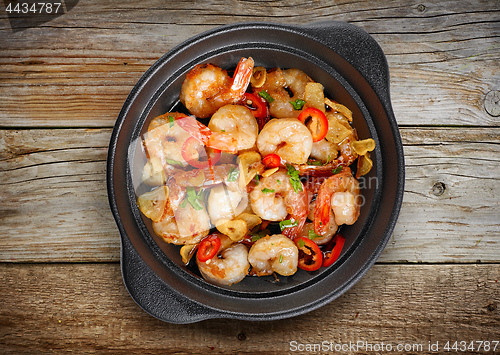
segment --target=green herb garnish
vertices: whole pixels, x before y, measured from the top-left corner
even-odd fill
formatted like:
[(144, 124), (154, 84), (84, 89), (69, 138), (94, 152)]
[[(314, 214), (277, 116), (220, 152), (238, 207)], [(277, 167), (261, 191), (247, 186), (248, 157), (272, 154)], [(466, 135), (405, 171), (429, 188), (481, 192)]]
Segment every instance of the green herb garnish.
[(308, 233), (309, 240), (310, 238), (311, 240), (317, 238), (321, 237), (320, 235), (316, 234), (314, 230), (309, 230)]
[(334, 175), (339, 173), (341, 172), (343, 168), (342, 166), (339, 166), (333, 169), (332, 170), (332, 174), (334, 174)]
[(323, 166), (329, 164), (331, 160), (331, 155), (328, 155), (327, 158), (326, 162), (323, 163), (322, 161), (314, 159), (309, 158), (307, 161), (308, 166), (309, 165), (318, 166)]
[(269, 231), (267, 230), (262, 230), (264, 231), (260, 231), (254, 234), (252, 234), (251, 241), (254, 242), (255, 242), (260, 239), (267, 236), (269, 233)]
[(203, 193), (203, 189), (201, 189), (197, 192), (194, 187), (189, 187), (189, 185), (186, 189), (187, 196), (187, 200), (190, 204), (195, 210), (201, 210), (204, 208), (202, 203), (201, 202), (201, 197)]
[(305, 242), (301, 239), (298, 239), (297, 244), (297, 245), (299, 248), (303, 248), (305, 246)]
[(260, 93), (259, 91), (259, 96), (265, 99), (268, 103), (272, 103), (274, 100), (274, 98), (265, 91), (261, 91)]
[(261, 190), (263, 193), (274, 193), (275, 191), (275, 189), (271, 189), (265, 188)]
[(174, 120), (173, 116), (168, 116), (169, 128), (172, 128), (174, 125)]
[(290, 181), (293, 188), (296, 194), (299, 191), (303, 191), (302, 186), (302, 184), (300, 180), (298, 171), (290, 164), (286, 164), (287, 169), (287, 173), (290, 177)]
[(286, 220), (282, 220), (284, 221), (279, 222), (279, 224), (281, 231), (282, 231), (287, 228), (290, 228), (298, 226), (298, 221)]
[(232, 167), (228, 174), (227, 181), (228, 182), (232, 182), (236, 181), (239, 175), (239, 172), (238, 168), (236, 168)]
[(251, 241), (254, 242), (255, 242), (262, 238), (264, 236), (258, 235), (254, 235), (251, 237)]
[(309, 165), (316, 166), (320, 166), (324, 164), (322, 162), (318, 160), (308, 159), (307, 164)]
[(166, 162), (171, 165), (176, 165), (183, 166), (183, 163), (179, 161), (171, 159), (166, 159)]
[(298, 99), (293, 102), (294, 101), (290, 101), (290, 104), (293, 106), (294, 110), (301, 110), (306, 102), (306, 101), (299, 99)]
[(282, 263), (283, 259), (283, 255), (281, 254), (280, 253), (279, 262), (280, 263)]

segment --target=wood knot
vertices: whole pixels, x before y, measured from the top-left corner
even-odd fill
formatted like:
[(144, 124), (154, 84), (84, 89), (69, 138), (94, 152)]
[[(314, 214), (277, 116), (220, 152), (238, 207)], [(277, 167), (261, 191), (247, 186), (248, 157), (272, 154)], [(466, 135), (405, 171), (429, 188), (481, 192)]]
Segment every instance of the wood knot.
[(431, 193), (436, 196), (442, 196), (446, 188), (445, 184), (441, 182), (436, 182), (433, 186), (431, 190)]
[(420, 12), (424, 12), (426, 8), (426, 6), (422, 4), (420, 4), (417, 6), (417, 10)]
[(243, 341), (245, 341), (247, 337), (245, 333), (244, 332), (240, 332), (237, 336), (238, 340)]
[(486, 94), (484, 102), (484, 107), (487, 113), (492, 116), (496, 117), (500, 116), (500, 91), (498, 90), (491, 90)]
[(487, 307), (488, 311), (492, 312), (496, 310), (497, 309), (497, 305), (494, 303), (489, 303)]

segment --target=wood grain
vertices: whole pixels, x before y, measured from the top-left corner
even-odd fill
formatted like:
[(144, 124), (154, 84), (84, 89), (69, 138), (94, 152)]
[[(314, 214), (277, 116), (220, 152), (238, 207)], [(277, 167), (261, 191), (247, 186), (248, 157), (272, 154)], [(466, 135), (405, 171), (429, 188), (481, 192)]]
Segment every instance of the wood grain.
[[(111, 133), (111, 129), (32, 129), (28, 130), (0, 130), (0, 198), (3, 202), (0, 208), (0, 261), (30, 262), (91, 261), (119, 261), (119, 237), (107, 200), (105, 175), (107, 147)], [(403, 128), (401, 130), (406, 159), (406, 183), (402, 210), (393, 235), (380, 259), (384, 262), (499, 262), (500, 252), (499, 195), (500, 149), (500, 128)], [(433, 190), (435, 184), (444, 186), (443, 194), (437, 196)]]
[[(305, 346), (358, 343), (417, 346), (401, 351), (386, 352), (362, 348), (342, 353), (396, 353), (429, 354), (444, 353), (445, 342), (500, 340), (499, 288), (500, 262), (500, 183), (500, 118), (484, 110), (485, 95), (500, 91), (500, 2), (494, 0), (400, 1), (261, 0), (245, 1), (85, 0), (64, 15), (36, 27), (13, 31), (0, 1), (0, 247), (0, 354), (82, 353), (159, 354), (233, 354), (336, 353), (340, 351), (292, 351), (291, 342)], [(392, 102), (403, 140), (406, 163), (406, 178), (403, 205), (394, 233), (377, 264), (352, 289), (325, 307), (287, 321), (249, 322), (230, 320), (210, 320), (188, 325), (168, 325), (146, 314), (129, 296), (123, 284), (119, 265), (120, 239), (108, 205), (106, 190), (106, 155), (112, 127), (129, 92), (140, 77), (161, 56), (190, 37), (221, 25), (247, 21), (266, 21), (285, 24), (302, 24), (323, 20), (345, 21), (359, 26), (373, 36), (385, 52), (389, 64)], [(439, 351), (429, 351), (428, 345), (438, 343)], [(494, 353), (476, 349), (470, 353)]]
[[(403, 141), (406, 167), (405, 192), (401, 213), (392, 238), (380, 260), (385, 261), (394, 261), (397, 257), (404, 261), (458, 262), (499, 261), (495, 254), (500, 255), (500, 246), (499, 242), (500, 228), (498, 195), (500, 191), (499, 177), (500, 167), (498, 137), (500, 131), (496, 129), (464, 128), (443, 128), (401, 128)], [(476, 253), (480, 249), (486, 252)]]
[[(230, 320), (210, 320), (188, 325), (173, 325), (161, 322), (142, 311), (133, 301), (124, 288), (118, 264), (0, 264), (0, 271), (3, 281), (0, 285), (0, 344), (3, 354), (32, 354), (77, 352), (83, 354), (100, 353), (201, 354), (212, 353), (235, 354), (279, 354), (291, 353), (291, 341), (303, 344), (341, 344), (363, 342), (374, 344), (413, 344), (423, 346), (407, 353), (428, 354), (428, 343), (439, 342), (442, 349), (446, 341), (498, 340), (500, 335), (500, 314), (498, 308), (500, 302), (499, 265), (375, 265), (363, 279), (344, 295), (331, 303), (311, 313), (285, 321), (253, 322)], [(361, 348), (357, 353), (372, 353)]]
[(500, 4), (496, 1), (455, 1), (418, 3), (407, 1), (392, 2), (382, 1), (375, 6), (369, 1), (344, 2), (318, 1), (256, 1), (252, 2), (232, 0), (223, 2), (204, 1), (164, 2), (153, 0), (137, 2), (131, 1), (115, 2), (107, 0), (81, 2), (70, 12), (46, 24), (12, 33), (6, 17), (0, 18), (0, 26), (2, 51), (0, 55), (0, 127), (112, 127), (127, 95), (145, 70), (163, 54), (190, 37), (220, 25), (246, 21), (269, 21), (278, 23), (297, 24), (325, 20), (337, 20), (352, 23), (364, 29), (378, 41), (387, 56), (391, 74), (391, 89), (394, 109), (399, 125), (436, 125), (461, 124), (479, 126), (498, 125), (498, 118), (488, 115), (484, 108), (484, 97), (490, 91), (499, 88), (500, 54), (497, 38), (500, 34), (499, 18)]

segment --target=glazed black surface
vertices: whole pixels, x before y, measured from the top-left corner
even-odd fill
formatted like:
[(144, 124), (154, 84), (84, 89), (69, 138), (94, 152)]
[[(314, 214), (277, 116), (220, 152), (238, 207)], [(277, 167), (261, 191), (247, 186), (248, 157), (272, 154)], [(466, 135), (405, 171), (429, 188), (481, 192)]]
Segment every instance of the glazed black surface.
[[(174, 323), (186, 323), (208, 318), (221, 317), (255, 320), (268, 320), (290, 317), (313, 310), (338, 297), (353, 285), (373, 265), (385, 246), (392, 232), (402, 201), (404, 177), (404, 164), (401, 140), (390, 102), (388, 69), (384, 54), (376, 42), (362, 30), (352, 25), (336, 22), (326, 22), (297, 27), (260, 23), (245, 23), (221, 27), (201, 34), (179, 45), (156, 62), (138, 82), (128, 97), (118, 118), (111, 140), (108, 159), (108, 191), (110, 204), (122, 237), (122, 269), (124, 281), (131, 295), (141, 307), (157, 318)], [(149, 221), (142, 217), (136, 205), (137, 174), (142, 168), (141, 153), (137, 143), (152, 118), (169, 111), (177, 104), (180, 87), (185, 76), (196, 64), (210, 62), (226, 69), (233, 69), (241, 57), (253, 57), (257, 65), (266, 67), (299, 68), (325, 87), (325, 94), (353, 110), (354, 124), (361, 139), (371, 137), (376, 141), (376, 149), (373, 153), (374, 168), (365, 178), (366, 186), (362, 191), (365, 201), (360, 218), (354, 225), (341, 229), (347, 241), (340, 259), (331, 267), (311, 273), (300, 270), (293, 276), (280, 278), (280, 282), (270, 282), (271, 278), (246, 277), (241, 283), (228, 287), (219, 287), (206, 282), (181, 262), (177, 247), (165, 243), (153, 233)]]

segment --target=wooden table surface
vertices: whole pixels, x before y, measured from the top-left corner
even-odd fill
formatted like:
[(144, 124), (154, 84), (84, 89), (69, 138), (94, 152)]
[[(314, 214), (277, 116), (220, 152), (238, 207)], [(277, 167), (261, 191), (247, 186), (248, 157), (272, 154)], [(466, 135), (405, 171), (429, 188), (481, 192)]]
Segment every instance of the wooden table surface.
[[(500, 352), (500, 216), (500, 1), (329, 1), (325, 0), (257, 1), (158, 1), (64, 0), (65, 14), (31, 28), (29, 22), (9, 20), (4, 5), (0, 10), (0, 352), (5, 354), (78, 353), (202, 354), (211, 353), (332, 353), (337, 349), (350, 353), (379, 353), (402, 346), (410, 353), (445, 353), (447, 342), (472, 353)], [(400, 216), (391, 239), (376, 265), (346, 294), (318, 310), (285, 321), (251, 322), (232, 320), (211, 320), (185, 325), (165, 324), (142, 311), (127, 293), (120, 274), (120, 238), (109, 208), (106, 190), (106, 159), (111, 130), (127, 95), (146, 69), (173, 47), (196, 34), (226, 24), (247, 21), (269, 21), (286, 24), (301, 24), (321, 20), (338, 20), (355, 24), (371, 34), (383, 48), (390, 67), (392, 103), (403, 141), (406, 164), (405, 192)], [(369, 348), (347, 346), (362, 341)]]

